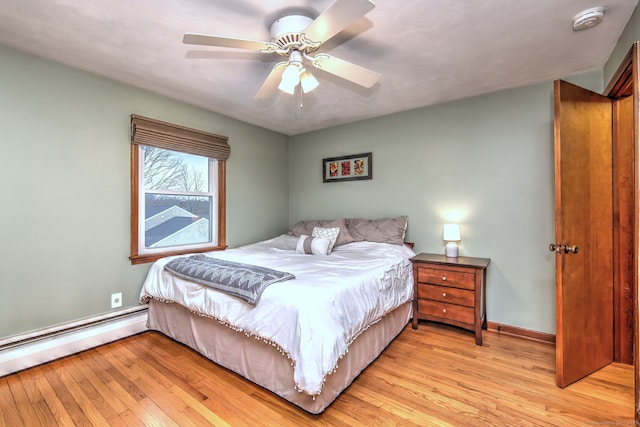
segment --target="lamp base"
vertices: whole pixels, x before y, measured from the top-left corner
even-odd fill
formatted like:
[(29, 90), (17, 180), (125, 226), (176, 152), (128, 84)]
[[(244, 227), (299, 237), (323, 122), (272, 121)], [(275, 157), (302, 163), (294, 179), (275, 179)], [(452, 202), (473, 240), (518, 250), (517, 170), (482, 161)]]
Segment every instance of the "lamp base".
[(446, 257), (457, 258), (458, 256), (458, 245), (454, 242), (448, 242), (446, 245), (445, 249), (445, 253)]

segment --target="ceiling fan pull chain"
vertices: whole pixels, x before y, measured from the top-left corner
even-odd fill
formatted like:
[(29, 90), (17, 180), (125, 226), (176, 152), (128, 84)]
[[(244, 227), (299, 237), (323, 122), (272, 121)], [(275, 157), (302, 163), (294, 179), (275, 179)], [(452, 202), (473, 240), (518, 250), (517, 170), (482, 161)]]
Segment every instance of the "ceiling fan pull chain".
[(303, 108), (303, 92), (301, 86), (298, 86), (297, 89), (297, 105), (300, 110), (304, 109)]
[(294, 97), (294, 117), (298, 119), (301, 115), (303, 111), (302, 95), (302, 91), (299, 85), (295, 88)]

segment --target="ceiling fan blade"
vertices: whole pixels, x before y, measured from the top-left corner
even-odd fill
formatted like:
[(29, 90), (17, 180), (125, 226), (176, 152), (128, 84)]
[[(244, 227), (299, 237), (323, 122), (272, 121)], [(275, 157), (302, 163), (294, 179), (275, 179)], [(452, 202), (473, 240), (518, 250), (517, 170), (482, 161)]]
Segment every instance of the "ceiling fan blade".
[(303, 32), (308, 40), (315, 42), (322, 43), (328, 40), (374, 8), (376, 4), (370, 0), (336, 0), (313, 21)]
[(280, 83), (281, 75), (283, 71), (287, 64), (287, 61), (283, 61), (278, 63), (274, 66), (261, 87), (256, 94), (255, 99), (265, 99), (270, 97), (275, 91)]
[(369, 88), (376, 84), (382, 77), (381, 74), (357, 65), (326, 54), (317, 54), (312, 61), (312, 65), (317, 68), (367, 88)]
[(235, 48), (266, 52), (271, 52), (278, 48), (274, 43), (268, 42), (250, 40), (211, 35), (194, 33), (185, 33), (183, 39), (183, 43), (188, 44)]

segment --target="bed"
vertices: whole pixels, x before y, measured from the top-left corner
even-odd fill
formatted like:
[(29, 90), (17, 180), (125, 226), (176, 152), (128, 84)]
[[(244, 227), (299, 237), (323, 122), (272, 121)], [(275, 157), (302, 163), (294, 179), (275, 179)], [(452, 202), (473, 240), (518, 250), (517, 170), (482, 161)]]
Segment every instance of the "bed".
[[(329, 221), (300, 221), (288, 233), (264, 241), (232, 249), (204, 254), (199, 260), (256, 266), (295, 277), (277, 280), (262, 289), (252, 300), (204, 285), (169, 268), (185, 260), (185, 256), (159, 259), (151, 267), (140, 294), (140, 302), (149, 304), (148, 326), (190, 347), (216, 363), (237, 373), (313, 414), (323, 412), (364, 368), (368, 366), (404, 328), (410, 320), (413, 289), (412, 267), (409, 258), (416, 254), (403, 242), (407, 221), (406, 216), (381, 220), (345, 219)], [(330, 241), (328, 252), (313, 252), (308, 243), (305, 250), (303, 242), (324, 243)], [(333, 236), (322, 235), (328, 230), (334, 230)]]

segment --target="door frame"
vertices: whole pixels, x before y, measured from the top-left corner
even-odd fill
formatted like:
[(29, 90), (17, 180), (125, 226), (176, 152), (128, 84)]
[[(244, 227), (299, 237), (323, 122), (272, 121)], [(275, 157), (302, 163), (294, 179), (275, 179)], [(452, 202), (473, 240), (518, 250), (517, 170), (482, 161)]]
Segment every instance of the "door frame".
[[(639, 75), (638, 69), (639, 65), (639, 43), (635, 42), (613, 76), (603, 93), (614, 100), (631, 96), (633, 100), (633, 120), (632, 133), (633, 155), (633, 188), (632, 192), (633, 216), (631, 251), (630, 261), (633, 268), (632, 275), (633, 291), (634, 295), (631, 300), (633, 315), (632, 335), (634, 344), (633, 355), (635, 391), (635, 403), (634, 410), (636, 423), (640, 423), (640, 339), (639, 335), (640, 323), (639, 315), (640, 307), (640, 283), (638, 279), (639, 259), (638, 261), (640, 209), (640, 164), (640, 88), (638, 83)], [(619, 282), (619, 274), (614, 273), (614, 292), (619, 293), (613, 297), (620, 301), (621, 284)], [(629, 256), (624, 254), (614, 254), (615, 258)], [(616, 248), (621, 247), (613, 242)], [(616, 137), (614, 132), (614, 145)]]

